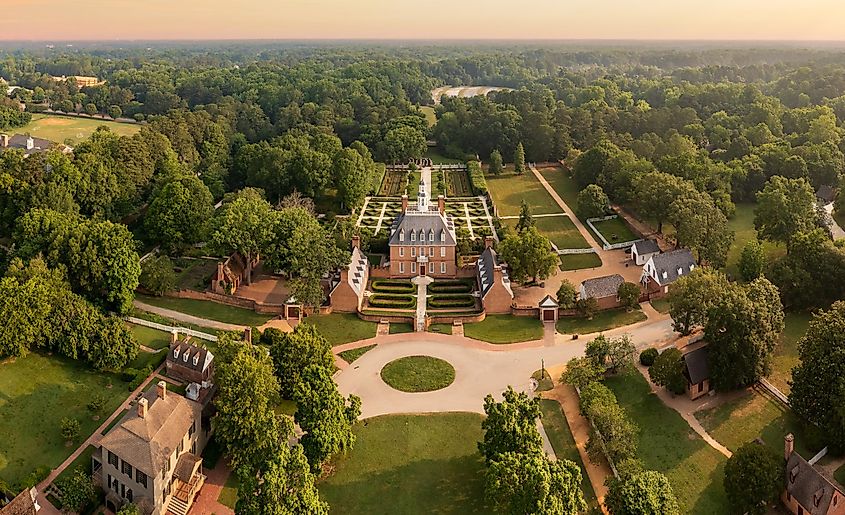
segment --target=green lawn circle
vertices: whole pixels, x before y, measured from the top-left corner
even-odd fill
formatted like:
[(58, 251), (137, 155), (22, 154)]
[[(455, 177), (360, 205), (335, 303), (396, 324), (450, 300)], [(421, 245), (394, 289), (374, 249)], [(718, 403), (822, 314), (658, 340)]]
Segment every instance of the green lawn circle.
[(455, 378), (455, 368), (445, 360), (428, 356), (417, 355), (400, 358), (390, 362), (383, 367), (380, 373), (382, 380), (391, 387), (402, 392), (414, 393), (435, 391), (446, 387), (453, 383)]

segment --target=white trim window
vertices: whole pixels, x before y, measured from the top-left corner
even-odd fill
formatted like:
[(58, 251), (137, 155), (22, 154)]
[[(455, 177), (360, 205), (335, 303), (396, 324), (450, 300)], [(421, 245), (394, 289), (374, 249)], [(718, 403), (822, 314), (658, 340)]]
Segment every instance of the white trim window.
[(440, 270), (441, 274), (445, 274), (446, 272), (446, 264), (445, 262), (441, 262), (440, 265)]
[(411, 231), (411, 236), (410, 241), (412, 241), (412, 242), (416, 241), (416, 233), (413, 231)]
[(428, 250), (428, 255), (429, 257), (433, 257), (434, 255), (434, 247), (429, 247)]
[(404, 273), (404, 262), (400, 262), (399, 265), (399, 273), (402, 274)]
[(440, 257), (443, 258), (446, 256), (446, 248), (445, 246), (441, 246), (440, 249)]
[(411, 247), (411, 257), (416, 257), (416, 247)]
[(404, 257), (405, 253), (405, 251), (404, 247), (399, 247), (399, 257)]
[(416, 262), (412, 262), (411, 265), (411, 272), (412, 274), (416, 274), (417, 273), (416, 266)]

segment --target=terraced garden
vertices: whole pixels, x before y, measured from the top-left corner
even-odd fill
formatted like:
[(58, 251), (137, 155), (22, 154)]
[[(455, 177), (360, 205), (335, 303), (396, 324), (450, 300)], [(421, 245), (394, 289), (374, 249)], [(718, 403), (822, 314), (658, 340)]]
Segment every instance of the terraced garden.
[[(463, 227), (475, 237), (482, 237), (494, 234), (494, 229), (485, 209), (484, 202), (476, 197), (457, 197), (446, 199), (446, 214), (453, 218), (457, 227)], [(375, 234), (383, 234), (388, 231), (392, 222), (401, 212), (401, 200), (395, 197), (385, 197), (381, 196), (369, 198), (359, 222), (359, 227), (367, 228), (374, 231), (378, 230)]]

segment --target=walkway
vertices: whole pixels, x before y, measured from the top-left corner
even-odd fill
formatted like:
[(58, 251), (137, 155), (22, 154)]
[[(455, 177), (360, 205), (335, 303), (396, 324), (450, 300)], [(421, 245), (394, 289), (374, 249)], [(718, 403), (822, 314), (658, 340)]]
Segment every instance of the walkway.
[(228, 464), (222, 455), (213, 469), (205, 471), (207, 476), (206, 480), (197, 497), (189, 510), (189, 515), (205, 515), (209, 514), (222, 515), (234, 515), (234, 511), (230, 508), (218, 502), (219, 496), (229, 476), (232, 472)]
[(202, 318), (190, 315), (177, 311), (150, 305), (134, 299), (133, 304), (136, 308), (168, 318), (177, 321), (214, 329), (225, 331), (242, 331), (247, 327), (241, 325), (231, 324)]
[(845, 231), (842, 227), (841, 228), (833, 217), (834, 203), (830, 203), (824, 206), (824, 211), (828, 214), (831, 225), (831, 232), (833, 239), (845, 238)]
[(42, 481), (37, 485), (38, 495), (38, 503), (42, 508), (39, 514), (56, 514), (60, 513), (49, 501), (46, 497), (46, 489), (59, 475), (79, 457), (89, 445), (98, 446), (103, 435), (101, 434), (111, 423), (116, 418), (123, 415), (123, 412), (130, 408), (132, 403), (137, 396), (146, 389), (150, 382), (154, 380), (164, 367), (163, 363), (144, 380), (109, 417), (105, 419), (102, 423), (77, 449)]
[[(411, 281), (417, 285), (417, 298), (415, 331), (420, 332), (425, 332), (426, 328), (425, 325), (427, 301), (427, 285), (434, 281), (430, 276), (423, 275), (414, 277)], [(426, 266), (422, 264), (419, 266)]]

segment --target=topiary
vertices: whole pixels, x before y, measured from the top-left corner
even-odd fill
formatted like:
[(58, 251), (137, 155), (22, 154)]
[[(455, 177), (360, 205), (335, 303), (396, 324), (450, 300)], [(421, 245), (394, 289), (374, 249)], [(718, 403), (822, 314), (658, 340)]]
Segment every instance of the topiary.
[(640, 353), (639, 358), (641, 365), (648, 367), (652, 366), (659, 353), (657, 349), (652, 347), (644, 350)]

